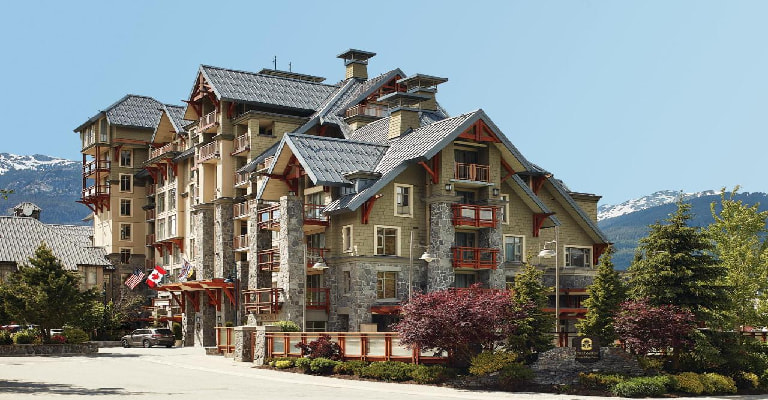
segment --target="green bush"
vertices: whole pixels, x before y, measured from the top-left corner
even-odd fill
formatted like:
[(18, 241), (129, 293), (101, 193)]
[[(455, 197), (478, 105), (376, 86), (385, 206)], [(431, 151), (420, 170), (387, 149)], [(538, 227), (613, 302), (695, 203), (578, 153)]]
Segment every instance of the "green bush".
[(9, 332), (5, 330), (0, 330), (0, 345), (9, 345), (13, 344), (13, 338), (10, 332)]
[(311, 359), (302, 357), (303, 358), (299, 358), (295, 359), (294, 363), (295, 367), (296, 367), (302, 370), (306, 373), (306, 372), (310, 371), (311, 365), (312, 360)]
[(615, 395), (622, 397), (658, 397), (667, 393), (667, 387), (671, 385), (671, 378), (664, 376), (654, 376), (652, 377), (637, 377), (628, 379), (613, 386), (611, 392)]
[(13, 342), (16, 344), (30, 344), (34, 343), (37, 338), (36, 332), (33, 330), (23, 330), (16, 332), (13, 336)]
[(382, 362), (374, 362), (361, 370), (360, 376), (377, 379), (391, 381), (405, 381), (411, 378), (411, 372), (415, 367), (414, 365), (400, 362), (390, 361), (384, 361)]
[(332, 360), (327, 358), (320, 357), (312, 359), (310, 365), (310, 369), (313, 373), (322, 374), (330, 374), (334, 369), (337, 364), (339, 364), (339, 361)]
[(508, 365), (514, 363), (517, 359), (516, 353), (502, 352), (485, 351), (473, 357), (470, 362), (469, 372), (474, 375), (482, 375), (499, 371)]
[(295, 363), (296, 358), (290, 357), (277, 357), (275, 358), (268, 358), (265, 362), (265, 364), (271, 366), (271, 367), (275, 367), (277, 362), (282, 361), (289, 361), (293, 367), (294, 361)]
[(502, 368), (499, 374), (499, 382), (502, 388), (509, 390), (514, 390), (533, 379), (533, 371), (528, 367), (520, 363), (511, 363)]
[(82, 329), (65, 327), (63, 333), (66, 338), (68, 343), (75, 343), (73, 344), (88, 342), (89, 338), (88, 334), (83, 331)]
[(608, 390), (613, 386), (627, 379), (627, 377), (615, 374), (584, 373), (583, 372), (579, 374), (579, 383), (585, 388), (589, 389)]
[(716, 373), (707, 373), (699, 375), (704, 386), (704, 394), (732, 394), (737, 392), (737, 388), (733, 379)]
[(424, 365), (415, 365), (410, 374), (414, 381), (421, 384), (430, 384), (441, 383), (455, 377), (456, 373), (453, 369), (447, 368), (442, 365), (434, 365), (430, 366)]
[(182, 340), (183, 336), (183, 333), (181, 324), (175, 321), (172, 325), (172, 329), (175, 340)]
[(294, 367), (294, 362), (291, 360), (282, 360), (278, 361), (274, 361), (273, 367), (277, 369), (285, 369)]
[(644, 370), (649, 372), (656, 373), (662, 370), (664, 366), (664, 359), (659, 357), (645, 356), (638, 356), (637, 360), (640, 366)]
[(766, 389), (768, 389), (768, 369), (766, 369), (760, 376), (759, 380), (760, 382), (760, 387)]
[(278, 321), (273, 324), (272, 325), (280, 328), (282, 332), (300, 332), (300, 328), (297, 324), (292, 321)]
[(742, 389), (750, 390), (754, 389), (758, 387), (760, 383), (758, 376), (756, 374), (749, 372), (745, 372), (741, 371), (743, 372), (738, 372), (732, 377), (735, 383), (737, 388)]
[(704, 386), (699, 375), (693, 372), (684, 372), (673, 376), (673, 381), (672, 390), (688, 394), (698, 395), (702, 394), (704, 390)]
[(360, 360), (351, 360), (353, 361), (339, 362), (334, 368), (334, 373), (341, 375), (355, 375), (360, 376), (362, 369), (368, 366), (369, 364), (368, 362)]

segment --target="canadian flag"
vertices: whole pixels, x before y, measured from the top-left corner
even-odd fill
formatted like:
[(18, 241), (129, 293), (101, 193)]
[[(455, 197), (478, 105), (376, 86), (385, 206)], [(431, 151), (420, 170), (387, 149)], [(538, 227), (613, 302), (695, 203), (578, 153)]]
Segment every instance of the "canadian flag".
[(156, 266), (152, 273), (147, 277), (146, 283), (148, 286), (153, 288), (159, 284), (163, 276), (167, 274), (166, 270), (159, 266)]

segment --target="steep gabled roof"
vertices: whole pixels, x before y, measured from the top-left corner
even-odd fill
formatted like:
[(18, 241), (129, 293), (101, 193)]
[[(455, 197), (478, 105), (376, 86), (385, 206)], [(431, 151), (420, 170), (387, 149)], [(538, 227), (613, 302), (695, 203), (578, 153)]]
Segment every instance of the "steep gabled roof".
[(73, 130), (79, 132), (84, 127), (96, 121), (103, 116), (106, 116), (108, 123), (115, 126), (119, 126), (150, 129), (154, 129), (159, 121), (163, 104), (150, 97), (128, 94), (104, 110), (99, 112), (84, 123)]
[(571, 212), (575, 213), (580, 218), (574, 218), (581, 224), (589, 231), (590, 231), (600, 240), (605, 243), (609, 243), (609, 239), (605, 236), (597, 225), (583, 210), (570, 195), (560, 180), (549, 177), (547, 180), (561, 197), (565, 200), (569, 207)]
[(236, 101), (275, 107), (311, 111), (317, 110), (323, 102), (327, 98), (337, 90), (337, 86), (275, 76), (202, 65), (200, 71), (211, 86), (217, 97), (222, 100)]
[(186, 120), (183, 119), (185, 108), (180, 106), (164, 104), (161, 109), (161, 114), (158, 123), (155, 127), (151, 141), (154, 142), (158, 139), (158, 129), (166, 129), (169, 127), (160, 128), (164, 125), (163, 122), (162, 115), (165, 114), (174, 132), (162, 132), (161, 138), (171, 138), (176, 134), (183, 134), (187, 132), (184, 127), (192, 121)]

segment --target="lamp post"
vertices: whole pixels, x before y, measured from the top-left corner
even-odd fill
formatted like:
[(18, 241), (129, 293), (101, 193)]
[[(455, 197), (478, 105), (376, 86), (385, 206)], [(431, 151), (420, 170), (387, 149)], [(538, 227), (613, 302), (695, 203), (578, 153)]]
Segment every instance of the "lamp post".
[[(308, 271), (304, 270), (304, 290), (303, 302), (302, 323), (302, 328), (305, 333), (307, 330), (306, 326), (307, 300), (309, 294), (308, 291), (308, 285), (307, 272)], [(325, 262), (321, 255), (320, 260), (314, 263), (311, 268), (315, 270), (323, 271), (329, 268)], [(308, 247), (306, 243), (304, 243), (304, 258), (303, 267), (304, 269), (307, 267), (308, 255)]]
[[(413, 280), (413, 272), (414, 268), (413, 259), (413, 254), (414, 242), (413, 244), (414, 235), (414, 231), (418, 229), (418, 227), (413, 227), (410, 232), (409, 251), (409, 266), (408, 289), (408, 300), (410, 301), (412, 294), (413, 290), (412, 286)], [(426, 250), (419, 259), (428, 262), (432, 262), (438, 258), (435, 257)], [(421, 247), (428, 248), (428, 246), (420, 245), (414, 245), (416, 246)]]
[(229, 275), (224, 281), (226, 283), (233, 283), (234, 301), (234, 313), (233, 322), (234, 326), (238, 326), (239, 306), (239, 296), (240, 298), (239, 289), (239, 278), (237, 278), (237, 271), (235, 266), (232, 271)]
[[(560, 311), (560, 301), (559, 297), (560, 281), (560, 270), (558, 260), (558, 244), (559, 236), (558, 227), (555, 225), (555, 240), (551, 241), (545, 242), (544, 249), (541, 250), (538, 255), (545, 258), (550, 258), (554, 256), (555, 260), (555, 316), (556, 322), (555, 329), (559, 341)], [(548, 249), (546, 245), (551, 245), (555, 249)]]

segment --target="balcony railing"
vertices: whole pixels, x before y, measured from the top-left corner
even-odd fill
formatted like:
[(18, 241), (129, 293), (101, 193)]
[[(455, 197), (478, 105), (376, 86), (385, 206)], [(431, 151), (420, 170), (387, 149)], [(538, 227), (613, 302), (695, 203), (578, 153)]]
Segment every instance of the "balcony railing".
[(453, 225), (458, 226), (491, 227), (495, 228), (497, 225), (497, 214), (500, 207), (494, 206), (462, 204), (452, 204), (453, 218)]
[(275, 156), (271, 156), (264, 159), (264, 168), (268, 168), (271, 166), (275, 159)]
[(497, 260), (498, 260), (499, 249), (495, 248), (456, 247), (453, 247), (453, 268), (460, 268), (487, 269), (496, 269), (498, 264)]
[(258, 211), (257, 229), (264, 229), (273, 230), (279, 228), (279, 223), (280, 215), (279, 204), (270, 207), (264, 208)]
[(312, 225), (328, 225), (328, 217), (322, 214), (322, 210), (326, 207), (325, 205), (309, 204), (304, 204), (304, 223)]
[(265, 250), (257, 252), (257, 267), (259, 271), (266, 272), (275, 272), (279, 271), (280, 263), (280, 256), (279, 249), (275, 248), (273, 249)]
[(376, 117), (384, 117), (388, 115), (387, 107), (383, 105), (373, 104), (369, 104), (365, 105), (357, 105), (345, 111), (345, 118), (361, 115)]
[(472, 181), (489, 182), (490, 170), (489, 165), (459, 163), (455, 163), (455, 179)]
[(237, 203), (233, 205), (233, 218), (240, 218), (247, 217), (249, 214), (249, 202), (240, 202), (242, 203)]
[(243, 292), (245, 297), (244, 306), (247, 312), (258, 314), (274, 314), (278, 313), (282, 304), (282, 298), (283, 288), (265, 288), (263, 289), (257, 289), (247, 290)]
[(154, 159), (154, 158), (162, 156), (162, 155), (173, 151), (173, 152), (178, 151), (178, 147), (177, 143), (171, 142), (163, 146), (155, 149), (150, 150), (150, 159)]
[(235, 250), (246, 249), (249, 247), (249, 239), (247, 234), (243, 235), (238, 235), (233, 238), (233, 247)]
[(156, 214), (155, 209), (149, 209), (145, 211), (146, 222), (147, 221), (151, 221), (155, 219)]
[(147, 246), (151, 246), (155, 244), (156, 242), (156, 235), (154, 234), (147, 234), (145, 240)]
[(111, 166), (111, 160), (92, 160), (84, 164), (82, 168), (83, 176), (88, 176), (92, 175), (95, 171), (109, 171)]
[(202, 163), (211, 159), (218, 158), (219, 156), (218, 149), (216, 141), (213, 141), (200, 147), (199, 151), (199, 155), (197, 159), (197, 163)]
[(146, 187), (146, 193), (147, 197), (154, 196), (156, 193), (156, 185), (154, 184), (148, 184)]
[(200, 132), (204, 132), (208, 129), (216, 125), (218, 121), (217, 120), (218, 113), (214, 111), (205, 115), (199, 119), (198, 130)]
[(324, 261), (327, 257), (330, 250), (325, 248), (315, 248), (309, 247), (311, 248), (307, 248), (307, 267), (310, 268), (316, 263), (320, 261)]
[(330, 288), (307, 288), (306, 301), (306, 308), (309, 309), (319, 310), (323, 310), (327, 313), (329, 312), (330, 302)]
[(233, 152), (232, 150), (231, 155), (235, 155), (250, 150), (250, 139), (249, 135), (245, 134), (235, 138)]
[(82, 189), (82, 198), (90, 198), (99, 196), (104, 195), (110, 195), (110, 185), (94, 185), (89, 187)]
[(239, 186), (248, 184), (250, 180), (250, 172), (236, 172), (234, 175), (234, 186)]
[[(108, 136), (104, 133), (97, 135), (95, 131), (91, 131), (86, 133), (82, 137), (82, 148), (84, 149), (88, 147), (97, 143), (108, 143)], [(97, 140), (98, 137), (98, 142)]]

